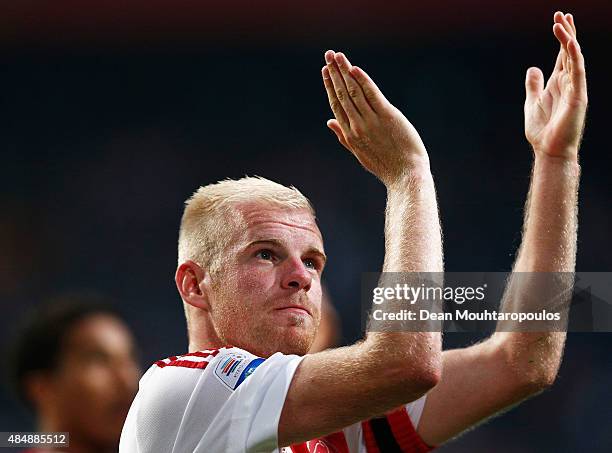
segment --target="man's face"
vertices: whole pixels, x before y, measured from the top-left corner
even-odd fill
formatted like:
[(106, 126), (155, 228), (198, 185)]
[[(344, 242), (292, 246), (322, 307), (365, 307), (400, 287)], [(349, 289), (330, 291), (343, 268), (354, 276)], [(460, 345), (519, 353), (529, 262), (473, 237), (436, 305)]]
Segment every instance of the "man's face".
[(85, 318), (72, 327), (65, 341), (61, 360), (51, 380), (53, 388), (53, 402), (63, 421), (63, 425), (69, 429), (71, 437), (76, 437), (97, 446), (116, 446), (129, 408), (137, 389), (140, 370), (135, 359), (132, 336), (125, 325), (118, 318), (105, 314), (94, 314)]
[(212, 279), (211, 310), (212, 321), (220, 338), (231, 345), (243, 348), (255, 354), (266, 357), (278, 351), (288, 354), (305, 354), (311, 345), (320, 321), (321, 295), (320, 277), (325, 263), (321, 234), (312, 215), (307, 210), (283, 209), (254, 203), (241, 205), (239, 209), (247, 227), (236, 235), (237, 240), (228, 248), (222, 268)]

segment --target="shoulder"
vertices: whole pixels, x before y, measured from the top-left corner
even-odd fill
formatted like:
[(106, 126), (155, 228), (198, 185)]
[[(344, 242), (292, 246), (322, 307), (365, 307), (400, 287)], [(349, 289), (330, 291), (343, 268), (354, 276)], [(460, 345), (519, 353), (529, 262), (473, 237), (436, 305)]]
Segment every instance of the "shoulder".
[(290, 380), (301, 357), (284, 355), (279, 353), (265, 359), (238, 348), (229, 347), (170, 357), (154, 363), (141, 380), (139, 391), (130, 411), (122, 437), (122, 451), (136, 451), (128, 447), (135, 445), (142, 451), (171, 451), (173, 445), (185, 446), (184, 451), (243, 451), (245, 445), (261, 447), (275, 444), (279, 416)]
[[(221, 368), (215, 372), (219, 363), (224, 363), (231, 357), (246, 357), (255, 359), (256, 357), (236, 348), (209, 349), (170, 357), (155, 362), (140, 380), (138, 392), (128, 415), (122, 435), (122, 451), (130, 451), (131, 442), (135, 442), (141, 451), (171, 451), (173, 444), (194, 446), (197, 442), (197, 435), (203, 434), (197, 430), (183, 428), (197, 421), (203, 429), (212, 423), (217, 414), (229, 399), (233, 391), (219, 376), (226, 368)], [(226, 372), (230, 373), (235, 361)]]
[(174, 367), (196, 369), (205, 369), (213, 359), (221, 353), (227, 350), (234, 349), (232, 348), (222, 348), (218, 349), (211, 349), (189, 353), (182, 355), (169, 357), (155, 362), (152, 367), (155, 367), (161, 369), (168, 367)]
[[(259, 357), (245, 350), (235, 347), (224, 347), (224, 348), (204, 350), (166, 358), (155, 362), (147, 371), (140, 381), (139, 393), (144, 400), (148, 397), (155, 399), (158, 405), (160, 400), (169, 399), (176, 402), (181, 401), (180, 395), (187, 397), (197, 390), (198, 393), (221, 392), (217, 396), (228, 396), (247, 380), (252, 383), (249, 387), (257, 381), (268, 380), (283, 369), (294, 370), (301, 357), (277, 353), (267, 358)], [(260, 370), (255, 378), (250, 378), (256, 370)]]
[(215, 369), (220, 361), (225, 360), (237, 352), (234, 348), (221, 348), (204, 350), (181, 355), (173, 356), (157, 361), (151, 366), (140, 380), (138, 393), (133, 405), (137, 411), (139, 420), (157, 418), (157, 414), (163, 413), (170, 414), (174, 413), (178, 418), (187, 409), (190, 401), (205, 399), (208, 403), (213, 402), (220, 405), (229, 395), (230, 391), (215, 374)]
[(209, 376), (216, 378), (216, 382), (222, 384), (230, 390), (234, 390), (266, 360), (245, 350), (234, 347), (225, 347), (218, 349), (209, 349), (171, 357), (156, 361), (147, 372), (141, 381), (141, 390), (150, 383), (160, 381), (166, 383), (174, 378), (178, 378), (183, 386), (192, 385), (194, 380)]

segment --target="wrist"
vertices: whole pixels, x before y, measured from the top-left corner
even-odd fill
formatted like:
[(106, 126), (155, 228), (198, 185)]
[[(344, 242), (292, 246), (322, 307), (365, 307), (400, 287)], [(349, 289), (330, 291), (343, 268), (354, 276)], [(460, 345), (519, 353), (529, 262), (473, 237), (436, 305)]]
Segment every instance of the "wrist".
[(410, 190), (433, 182), (433, 177), (428, 163), (423, 163), (419, 165), (412, 165), (405, 168), (401, 174), (392, 181), (386, 184), (388, 194), (401, 193), (405, 193)]
[(557, 156), (535, 151), (534, 171), (557, 171), (561, 170), (565, 172), (569, 172), (579, 174), (580, 170), (577, 153), (572, 156)]
[(428, 156), (426, 154), (423, 156), (412, 156), (408, 162), (405, 162), (400, 171), (387, 181), (383, 181), (388, 191), (402, 191), (407, 188), (409, 184), (413, 184), (416, 182), (428, 180), (432, 178)]
[(535, 159), (544, 161), (545, 160), (556, 162), (563, 162), (578, 163), (578, 147), (573, 145), (560, 149), (554, 149), (537, 147), (533, 147)]

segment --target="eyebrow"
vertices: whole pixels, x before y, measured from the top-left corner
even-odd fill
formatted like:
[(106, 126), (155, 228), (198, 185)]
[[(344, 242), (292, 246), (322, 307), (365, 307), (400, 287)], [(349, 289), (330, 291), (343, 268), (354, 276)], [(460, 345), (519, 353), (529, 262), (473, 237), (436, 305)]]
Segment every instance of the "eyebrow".
[[(285, 246), (283, 243), (275, 239), (259, 239), (249, 243), (246, 247), (247, 249), (259, 245), (273, 245), (281, 248)], [(327, 256), (320, 250), (314, 246), (310, 246), (306, 251), (307, 254), (313, 254), (318, 256), (322, 259), (324, 264), (325, 264), (327, 260)]]

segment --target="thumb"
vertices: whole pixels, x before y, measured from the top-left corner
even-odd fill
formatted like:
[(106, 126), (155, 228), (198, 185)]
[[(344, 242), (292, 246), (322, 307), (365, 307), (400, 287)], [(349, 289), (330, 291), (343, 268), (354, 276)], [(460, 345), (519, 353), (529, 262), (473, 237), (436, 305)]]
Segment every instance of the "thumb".
[(540, 95), (544, 88), (544, 77), (542, 71), (536, 67), (532, 67), (527, 70), (525, 83), (526, 93), (526, 102), (529, 103), (533, 102)]
[(351, 150), (345, 138), (340, 125), (337, 120), (333, 119), (329, 119), (327, 123), (328, 128), (332, 130), (336, 135), (341, 144), (350, 151)]

